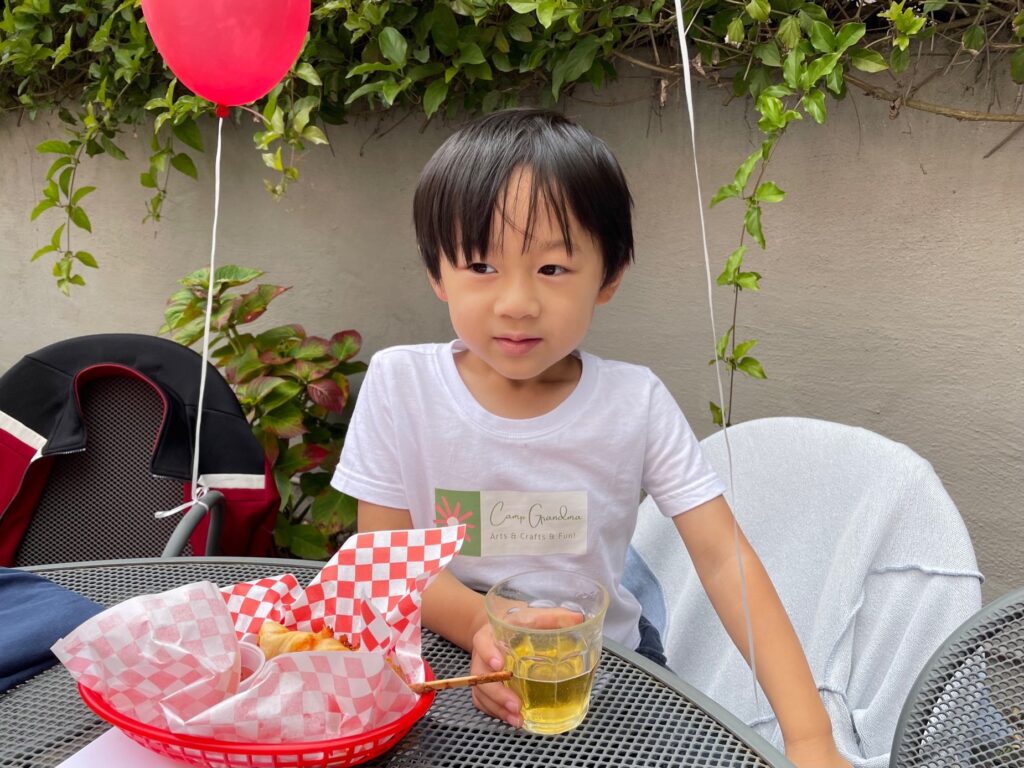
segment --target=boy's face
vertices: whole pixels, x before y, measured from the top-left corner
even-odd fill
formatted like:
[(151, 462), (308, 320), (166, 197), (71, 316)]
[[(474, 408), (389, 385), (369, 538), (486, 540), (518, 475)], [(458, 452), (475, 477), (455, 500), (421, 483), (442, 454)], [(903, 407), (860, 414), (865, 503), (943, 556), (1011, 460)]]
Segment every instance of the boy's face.
[(468, 261), (461, 253), (458, 268), (441, 258), (441, 282), (431, 284), (440, 299), (447, 302), (453, 327), (475, 361), (483, 363), (506, 379), (520, 381), (543, 378), (543, 374), (563, 362), (585, 337), (596, 306), (608, 302), (616, 291), (621, 275), (603, 287), (604, 267), (600, 247), (571, 215), (570, 228), (574, 250), (570, 257), (556, 217), (544, 204), (543, 196), (538, 200), (530, 243), (524, 242), (532, 184), (529, 170), (511, 176), (503, 212), (500, 204), (493, 218), (491, 245), (486, 261)]

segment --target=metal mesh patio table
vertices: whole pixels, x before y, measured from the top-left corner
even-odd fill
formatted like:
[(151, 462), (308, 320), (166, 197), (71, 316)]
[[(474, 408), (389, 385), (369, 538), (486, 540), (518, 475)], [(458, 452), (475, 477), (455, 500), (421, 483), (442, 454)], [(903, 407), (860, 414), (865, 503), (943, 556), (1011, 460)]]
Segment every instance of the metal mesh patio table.
[[(736, 718), (668, 672), (612, 642), (607, 640), (596, 677), (590, 711), (581, 727), (560, 736), (539, 736), (516, 730), (475, 710), (468, 689), (440, 692), (428, 712), (393, 750), (364, 765), (370, 767), (413, 768), (500, 768), (518, 766), (549, 766), (589, 768), (600, 766), (685, 766), (747, 768), (792, 765), (776, 750)], [(57, 765), (110, 728), (85, 707), (69, 674), (59, 664), (0, 696), (0, 768), (47, 768)], [(221, 558), (173, 558), (68, 564), (31, 568), (34, 572), (107, 606), (137, 595), (163, 591), (195, 581), (208, 580), (222, 586), (290, 571), (304, 584), (318, 572), (318, 565), (307, 561)], [(438, 678), (468, 674), (469, 657), (464, 651), (432, 633), (424, 632), (423, 654)]]

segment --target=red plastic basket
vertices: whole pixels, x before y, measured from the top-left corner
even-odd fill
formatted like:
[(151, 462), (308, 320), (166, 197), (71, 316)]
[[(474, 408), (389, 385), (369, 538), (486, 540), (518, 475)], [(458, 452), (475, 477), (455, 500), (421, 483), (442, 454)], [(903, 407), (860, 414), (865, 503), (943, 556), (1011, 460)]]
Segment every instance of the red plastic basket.
[[(422, 694), (413, 709), (392, 723), (356, 736), (312, 742), (281, 744), (259, 744), (223, 741), (174, 733), (141, 723), (118, 712), (103, 698), (91, 689), (78, 685), (79, 693), (83, 701), (97, 716), (115, 726), (139, 744), (159, 754), (195, 765), (213, 768), (338, 768), (357, 765), (380, 755), (394, 747), (429, 708), (436, 694), (433, 690)], [(432, 670), (424, 663), (427, 681), (433, 679)]]

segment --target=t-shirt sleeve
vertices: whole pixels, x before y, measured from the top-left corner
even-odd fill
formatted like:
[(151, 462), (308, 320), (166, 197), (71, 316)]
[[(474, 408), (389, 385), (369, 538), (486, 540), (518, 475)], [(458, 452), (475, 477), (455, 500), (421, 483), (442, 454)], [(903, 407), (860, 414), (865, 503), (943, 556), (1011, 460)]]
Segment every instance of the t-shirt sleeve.
[(408, 510), (409, 504), (402, 478), (392, 410), (388, 393), (389, 380), (385, 363), (379, 355), (372, 358), (364, 377), (347, 431), (342, 452), (331, 483), (334, 488), (360, 500), (379, 505)]
[(677, 403), (663, 383), (652, 375), (653, 381), (650, 402), (647, 443), (644, 466), (643, 487), (654, 500), (660, 511), (668, 518), (687, 511), (724, 493), (725, 488), (717, 474), (704, 457), (701, 447)]

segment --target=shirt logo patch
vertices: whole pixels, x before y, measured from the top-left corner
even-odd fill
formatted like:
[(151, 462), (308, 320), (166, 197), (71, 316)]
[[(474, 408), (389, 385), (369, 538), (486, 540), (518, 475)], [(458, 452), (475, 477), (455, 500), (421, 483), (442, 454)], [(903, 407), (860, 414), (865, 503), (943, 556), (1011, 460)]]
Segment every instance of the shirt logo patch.
[(587, 550), (588, 506), (586, 491), (533, 492), (507, 491), (461, 491), (437, 488), (435, 492), (435, 527), (466, 524), (467, 534), (460, 555), (473, 557), (511, 555), (585, 554)]

